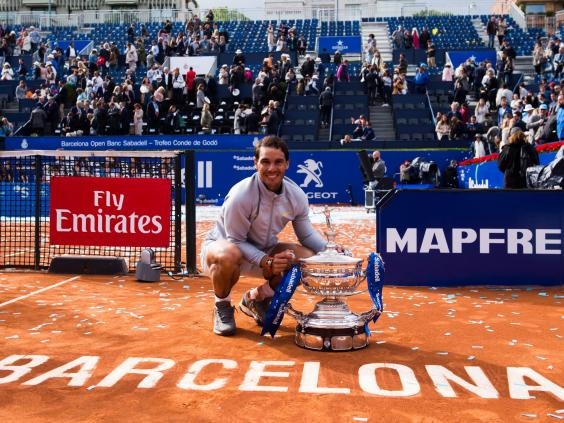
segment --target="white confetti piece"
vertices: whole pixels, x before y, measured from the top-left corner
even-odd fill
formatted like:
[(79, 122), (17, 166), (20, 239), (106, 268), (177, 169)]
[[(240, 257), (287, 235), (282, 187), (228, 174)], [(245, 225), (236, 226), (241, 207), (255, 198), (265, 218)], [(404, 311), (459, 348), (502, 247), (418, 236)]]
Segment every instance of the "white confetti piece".
[(537, 414), (531, 413), (521, 413), (521, 416), (529, 418), (537, 418)]
[(387, 342), (383, 340), (382, 340), (381, 341), (377, 341), (376, 344), (383, 344)]
[(435, 354), (440, 355), (448, 355), (448, 352), (438, 352)]
[(356, 421), (367, 422), (368, 420), (368, 418), (362, 417), (353, 417), (353, 420)]
[(535, 356), (537, 359), (542, 360), (547, 360), (547, 358), (542, 356)]
[(472, 348), (475, 349), (483, 349), (484, 347), (480, 345), (472, 345)]
[(472, 361), (473, 360), (477, 359), (476, 358), (476, 357), (472, 355), (473, 356), (468, 356), (467, 359)]
[(415, 351), (419, 350), (419, 347), (412, 347), (411, 350)]
[(446, 332), (445, 334), (444, 332), (444, 336), (451, 336), (451, 333), (450, 332)]
[(11, 335), (13, 336), (8, 336), (4, 338), (6, 339), (19, 339), (19, 335)]
[(96, 385), (92, 385), (86, 388), (87, 390), (91, 390), (95, 389)]
[(548, 413), (547, 416), (560, 420), (563, 420), (564, 419), (564, 415), (560, 415), (551, 413)]

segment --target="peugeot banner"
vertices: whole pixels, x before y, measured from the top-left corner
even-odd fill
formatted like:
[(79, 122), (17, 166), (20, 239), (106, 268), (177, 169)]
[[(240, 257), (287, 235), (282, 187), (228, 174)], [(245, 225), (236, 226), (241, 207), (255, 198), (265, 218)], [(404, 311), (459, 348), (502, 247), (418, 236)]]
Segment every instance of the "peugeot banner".
[[(311, 203), (355, 203), (360, 204), (364, 202), (363, 177), (356, 151), (291, 151), (290, 156), (290, 165), (286, 175), (300, 186), (305, 192)], [(196, 153), (196, 201), (201, 204), (221, 204), (229, 189), (238, 181), (252, 174), (255, 170), (252, 152), (239, 151), (231, 152), (203, 152)], [(399, 168), (404, 160), (420, 157), (435, 161), (441, 171), (446, 167), (451, 159), (460, 160), (466, 152), (453, 150), (449, 151), (382, 151), (382, 158), (386, 162), (387, 176), (392, 177), (399, 172)]]
[(511, 285), (522, 284), (556, 285), (564, 283), (563, 237), (564, 219), (564, 196), (560, 191), (538, 190), (431, 190), (424, 191), (398, 190), (390, 194), (377, 205), (377, 251), (381, 254), (386, 266), (386, 279), (390, 284), (446, 286), (475, 285)]

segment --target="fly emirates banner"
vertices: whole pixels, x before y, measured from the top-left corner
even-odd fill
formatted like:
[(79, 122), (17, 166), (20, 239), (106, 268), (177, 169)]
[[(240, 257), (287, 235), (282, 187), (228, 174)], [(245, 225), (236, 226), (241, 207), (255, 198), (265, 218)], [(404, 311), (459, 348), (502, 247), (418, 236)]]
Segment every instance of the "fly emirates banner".
[(125, 246), (138, 247), (168, 247), (170, 242), (171, 183), (167, 178), (105, 178), (83, 177), (54, 177), (51, 182), (50, 191), (50, 243), (58, 245)]

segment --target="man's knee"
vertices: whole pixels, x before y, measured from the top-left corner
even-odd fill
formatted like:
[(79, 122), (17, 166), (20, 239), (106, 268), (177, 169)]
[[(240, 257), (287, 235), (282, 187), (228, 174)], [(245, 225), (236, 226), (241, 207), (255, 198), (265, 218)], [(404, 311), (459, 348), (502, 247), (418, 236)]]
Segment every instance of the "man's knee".
[(227, 241), (221, 241), (223, 242), (218, 242), (209, 250), (206, 258), (208, 265), (235, 266), (240, 266), (242, 261), (242, 254), (240, 249), (235, 245)]

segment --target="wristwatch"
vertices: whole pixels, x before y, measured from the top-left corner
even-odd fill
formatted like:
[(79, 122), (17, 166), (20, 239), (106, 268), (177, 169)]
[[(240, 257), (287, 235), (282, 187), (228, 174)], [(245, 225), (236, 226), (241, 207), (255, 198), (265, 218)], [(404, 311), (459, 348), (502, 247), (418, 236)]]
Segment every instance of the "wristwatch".
[(265, 261), (265, 267), (270, 269), (271, 268), (272, 268), (274, 258), (270, 257)]

